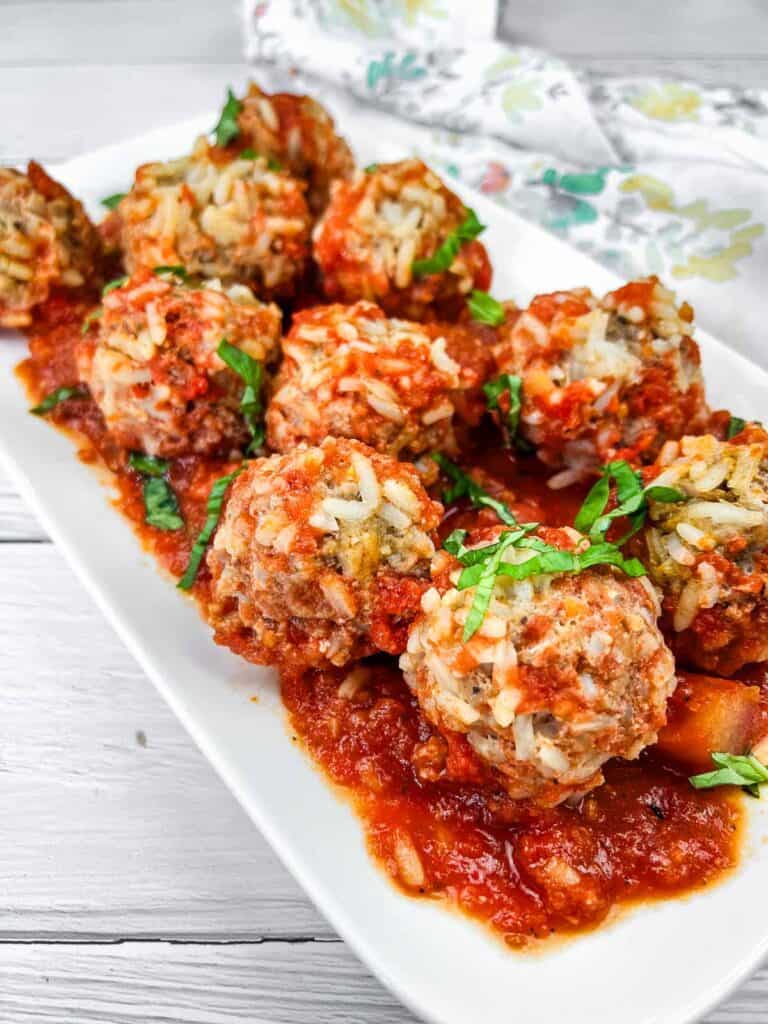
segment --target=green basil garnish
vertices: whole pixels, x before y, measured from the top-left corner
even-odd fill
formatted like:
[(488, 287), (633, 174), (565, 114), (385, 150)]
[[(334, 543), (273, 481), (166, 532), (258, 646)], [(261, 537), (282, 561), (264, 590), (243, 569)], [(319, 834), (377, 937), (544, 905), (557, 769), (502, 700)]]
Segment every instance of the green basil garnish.
[(447, 504), (466, 496), (475, 508), (487, 507), (493, 510), (501, 521), (507, 525), (517, 525), (517, 519), (510, 509), (502, 502), (494, 498), (483, 488), (449, 459), (441, 453), (433, 453), (432, 457), (440, 467), (444, 474), (453, 481), (453, 486), (443, 491), (443, 501)]
[(177, 277), (186, 282), (189, 276), (186, 268), (182, 265), (161, 265), (153, 268), (153, 273), (156, 275), (161, 276), (165, 274), (169, 274)]
[(70, 386), (66, 387), (61, 387), (48, 394), (40, 403), (29, 410), (32, 414), (40, 416), (45, 414), (50, 411), (60, 403), (71, 398), (82, 398), (87, 397), (88, 393), (84, 387), (78, 386)]
[(81, 335), (86, 335), (92, 324), (103, 316), (103, 310), (99, 307), (88, 314), (84, 319), (81, 329)]
[(364, 172), (367, 174), (375, 173), (379, 167), (379, 163), (372, 163), (364, 167)]
[[(574, 525), (579, 531), (588, 535), (592, 541), (603, 540), (614, 519), (628, 517), (631, 529), (615, 544), (620, 546), (641, 529), (648, 511), (648, 499), (660, 502), (679, 502), (685, 500), (685, 495), (674, 488), (659, 486), (653, 484), (643, 487), (642, 475), (623, 460), (617, 460), (602, 467), (600, 478), (589, 491), (574, 521)], [(617, 505), (613, 510), (606, 512), (612, 480), (616, 487)]]
[(263, 410), (260, 393), (262, 384), (262, 365), (243, 350), (229, 343), (226, 339), (222, 339), (217, 350), (219, 357), (244, 381), (244, 388), (240, 403), (240, 410), (250, 430), (252, 439), (248, 449), (249, 453), (264, 445), (264, 428), (259, 418)]
[[(496, 581), (500, 577), (507, 577), (519, 581), (534, 575), (557, 573), (577, 574), (597, 565), (615, 566), (631, 578), (645, 575), (645, 568), (638, 559), (624, 557), (617, 546), (604, 541), (592, 544), (582, 552), (565, 551), (554, 547), (540, 538), (528, 535), (540, 524), (530, 523), (504, 533), (493, 543), (482, 548), (466, 549), (463, 543), (466, 535), (465, 531), (455, 531), (444, 541), (444, 547), (452, 553), (464, 567), (457, 582), (458, 591), (475, 586), (475, 593), (463, 633), (463, 641), (467, 642), (480, 627), (487, 611)], [(535, 555), (523, 562), (511, 563), (503, 560), (504, 553), (511, 547), (535, 551)]]
[(499, 400), (504, 393), (509, 393), (509, 408), (503, 423), (505, 442), (509, 445), (514, 445), (521, 454), (529, 454), (533, 452), (533, 446), (518, 434), (522, 403), (522, 379), (518, 376), (506, 373), (486, 382), (483, 386), (488, 410), (496, 410), (502, 413)]
[(472, 240), (485, 230), (485, 226), (481, 223), (472, 209), (467, 209), (465, 219), (445, 240), (430, 258), (415, 260), (412, 266), (412, 272), (415, 277), (444, 272), (449, 269), (464, 244)]
[(732, 785), (741, 787), (753, 797), (759, 797), (759, 786), (768, 782), (768, 768), (752, 755), (734, 755), (722, 752), (714, 752), (710, 756), (717, 770), (690, 776), (689, 781), (694, 788), (701, 789), (712, 788), (724, 785)]
[(130, 278), (127, 276), (122, 276), (107, 283), (102, 290), (102, 298), (109, 294), (112, 291), (123, 286)]
[(731, 415), (727, 430), (726, 437), (728, 441), (741, 432), (746, 427), (746, 421), (742, 418)]
[(116, 193), (104, 198), (100, 201), (103, 206), (110, 210), (115, 210), (127, 193)]
[(486, 292), (479, 290), (473, 290), (467, 304), (473, 320), (496, 327), (501, 325), (505, 319), (505, 313), (503, 305)]
[(216, 480), (213, 485), (207, 501), (206, 509), (207, 515), (205, 523), (191, 551), (189, 561), (184, 574), (177, 584), (178, 589), (188, 590), (193, 586), (208, 544), (219, 520), (226, 492), (231, 482), (247, 467), (243, 465), (227, 475)]
[(242, 104), (235, 96), (230, 88), (228, 88), (226, 101), (222, 109), (220, 117), (213, 131), (218, 146), (224, 147), (239, 136), (240, 132), (236, 118), (242, 109)]
[(128, 460), (130, 467), (143, 476), (142, 487), (145, 510), (145, 520), (148, 524), (165, 531), (174, 531), (183, 527), (184, 523), (176, 495), (166, 478), (169, 467), (169, 462), (156, 456), (148, 455), (138, 452), (131, 452)]

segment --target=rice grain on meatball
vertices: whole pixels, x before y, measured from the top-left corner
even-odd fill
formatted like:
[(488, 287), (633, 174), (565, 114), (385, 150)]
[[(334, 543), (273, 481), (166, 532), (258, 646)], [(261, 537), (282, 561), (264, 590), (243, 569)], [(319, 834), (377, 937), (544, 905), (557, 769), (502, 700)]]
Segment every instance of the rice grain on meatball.
[(714, 436), (685, 437), (664, 447), (657, 464), (660, 471), (652, 483), (677, 489), (685, 496), (684, 502), (649, 502), (648, 524), (643, 539), (645, 550), (641, 552), (653, 581), (662, 589), (665, 615), (676, 651), (684, 660), (707, 671), (729, 675), (747, 663), (768, 659), (768, 434), (754, 426), (734, 440), (738, 443), (719, 442)]
[(465, 221), (468, 212), (459, 198), (420, 160), (413, 159), (391, 164), (383, 164), (368, 172), (359, 171), (351, 181), (334, 183), (330, 204), (314, 233), (314, 254), (321, 271), (324, 290), (329, 299), (346, 302), (364, 299), (378, 302), (387, 313), (419, 320), (429, 313), (454, 320), (472, 289), (488, 289), (492, 272), (485, 248), (476, 238), (462, 244), (448, 270), (419, 276), (413, 270), (414, 261), (431, 258), (452, 233)]
[(304, 195), (304, 184), (283, 171), (272, 169), (265, 157), (242, 158), (211, 146), (201, 137), (190, 155), (165, 163), (150, 163), (138, 168), (132, 190), (120, 201), (121, 243), (128, 271), (161, 265), (183, 265), (189, 274), (249, 284), (262, 297), (293, 294), (308, 259), (310, 218)]
[(354, 171), (354, 159), (347, 143), (336, 134), (333, 118), (320, 103), (308, 96), (285, 93), (267, 94), (251, 81), (247, 94), (243, 98), (237, 120), (240, 131), (239, 141), (264, 156), (278, 160), (296, 177), (308, 182), (308, 202), (314, 214), (321, 214), (328, 202), (330, 183), (337, 179), (348, 179)]
[(481, 386), (493, 367), (491, 351), (482, 336), (482, 329), (456, 325), (418, 323), (388, 318), (377, 305), (361, 301), (352, 306), (335, 305), (315, 308), (297, 314), (283, 346), (284, 358), (266, 416), (270, 448), (286, 452), (302, 441), (318, 445), (327, 435), (355, 438), (384, 453), (411, 458), (433, 449), (457, 455), (460, 437), (467, 424), (477, 424), (485, 409)]
[(442, 507), (429, 499), (413, 469), (356, 442), (330, 438), (318, 447), (306, 447), (251, 463), (234, 482), (207, 561), (212, 577), (209, 616), (219, 641), (254, 662), (295, 666), (343, 665), (378, 649), (397, 654), (404, 648), (406, 626), (418, 611), (420, 597), (428, 584), (429, 564), (434, 550), (432, 534), (440, 519)]
[(96, 275), (101, 249), (97, 233), (80, 204), (64, 187), (50, 177), (39, 164), (31, 161), (26, 175), (9, 168), (0, 168), (0, 327), (22, 327), (31, 324), (33, 308), (48, 298), (51, 287), (76, 288), (83, 286)]
[[(436, 571), (436, 585), (423, 595), (422, 614), (410, 629), (407, 650), (399, 663), (427, 718), (440, 730), (464, 734), (482, 761), (497, 771), (499, 779), (513, 798), (528, 798), (549, 806), (595, 787), (602, 782), (601, 766), (612, 757), (634, 758), (653, 741), (665, 718), (666, 703), (675, 686), (674, 661), (657, 627), (658, 599), (647, 578), (631, 579), (609, 567), (594, 567), (577, 574), (539, 574), (520, 581), (498, 576), (488, 610), (478, 631), (465, 643), (462, 635), (477, 588), (457, 589), (458, 563), (441, 553), (449, 565)], [(582, 538), (569, 528), (540, 530), (538, 535), (557, 548), (573, 549)], [(506, 562), (524, 561), (535, 552), (512, 547), (503, 555)]]
[(692, 310), (685, 303), (677, 309), (674, 295), (654, 278), (632, 282), (598, 300), (587, 288), (538, 296), (510, 326), (501, 326), (496, 354), (499, 372), (520, 377), (522, 385), (521, 435), (536, 447), (538, 456), (547, 464), (564, 470), (552, 483), (565, 486), (617, 458), (644, 463), (653, 461), (665, 441), (705, 428), (709, 412), (705, 401), (698, 346), (692, 337)]
[(220, 359), (217, 349), (223, 338), (263, 364), (274, 360), (279, 346), (281, 316), (277, 306), (260, 304), (247, 287), (238, 284), (225, 289), (216, 281), (203, 288), (187, 287), (176, 280), (143, 271), (103, 297), (103, 315), (82, 341), (78, 350), (78, 369), (103, 415), (110, 434), (119, 446), (169, 458), (185, 454), (227, 454), (246, 446), (251, 434), (239, 410), (244, 381)]

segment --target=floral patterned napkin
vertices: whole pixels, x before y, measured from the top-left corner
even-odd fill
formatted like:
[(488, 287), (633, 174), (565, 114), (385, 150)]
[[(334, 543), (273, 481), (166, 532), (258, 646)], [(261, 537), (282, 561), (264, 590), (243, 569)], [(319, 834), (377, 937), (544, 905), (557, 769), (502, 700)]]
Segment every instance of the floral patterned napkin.
[[(768, 368), (768, 124), (768, 90), (702, 87), (693, 83), (578, 73), (554, 56), (530, 48), (509, 46), (493, 41), (497, 10), (493, 0), (244, 0), (248, 57), (279, 76), (289, 73), (322, 98), (369, 104), (420, 126), (398, 125), (398, 140), (407, 152), (418, 152), (428, 161), (562, 237), (627, 278), (655, 273), (690, 300), (703, 327)], [(580, 282), (565, 281), (552, 286), (570, 287)]]

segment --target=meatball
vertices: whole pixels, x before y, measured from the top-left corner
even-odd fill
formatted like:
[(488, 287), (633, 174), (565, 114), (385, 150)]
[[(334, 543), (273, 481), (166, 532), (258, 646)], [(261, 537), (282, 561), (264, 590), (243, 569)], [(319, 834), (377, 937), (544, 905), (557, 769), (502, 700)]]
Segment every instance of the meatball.
[(463, 243), (445, 271), (420, 275), (413, 270), (414, 261), (431, 258), (452, 233), (464, 223), (469, 213), (463, 204), (421, 160), (412, 159), (359, 172), (351, 181), (334, 183), (330, 203), (314, 234), (314, 254), (321, 271), (324, 291), (330, 299), (349, 302), (361, 299), (377, 301), (388, 314), (422, 320), (433, 307), (435, 315), (454, 320), (472, 289), (488, 289), (492, 272), (485, 248), (476, 238)]
[(411, 458), (433, 449), (456, 455), (462, 430), (480, 420), (485, 409), (481, 385), (492, 369), (491, 348), (472, 327), (417, 323), (387, 318), (379, 307), (363, 300), (352, 306), (335, 305), (314, 308), (296, 315), (283, 347), (284, 359), (266, 417), (270, 447), (286, 452), (302, 441), (317, 445), (328, 435), (355, 438), (384, 453)]
[(329, 438), (319, 445), (252, 462), (234, 482), (207, 562), (212, 576), (209, 615), (219, 641), (254, 662), (289, 666), (343, 665), (378, 649), (397, 654), (404, 648), (406, 627), (418, 611), (420, 597), (428, 583), (430, 559), (434, 552), (432, 536), (443, 511), (423, 490), (415, 470), (354, 441)]
[(304, 184), (283, 171), (272, 169), (265, 157), (237, 157), (200, 139), (189, 156), (166, 163), (150, 163), (138, 168), (132, 190), (120, 201), (121, 245), (127, 270), (164, 265), (183, 265), (190, 274), (249, 284), (262, 297), (291, 295), (302, 277), (309, 252), (310, 217), (304, 196)]
[(320, 214), (327, 206), (331, 181), (338, 179), (347, 179), (353, 174), (355, 165), (351, 151), (345, 140), (336, 134), (333, 118), (320, 103), (308, 96), (285, 93), (267, 94), (251, 81), (247, 94), (243, 98), (237, 120), (240, 131), (239, 141), (264, 156), (279, 160), (295, 177), (307, 181), (308, 187), (307, 196), (310, 208), (315, 215)]
[(79, 202), (61, 185), (52, 179), (39, 164), (30, 161), (26, 175), (9, 168), (0, 168), (0, 327), (22, 327), (31, 324), (33, 308), (46, 300), (52, 287), (79, 288), (95, 276), (101, 252), (98, 235)]
[(500, 328), (496, 354), (499, 372), (519, 377), (522, 385), (522, 406), (518, 428), (522, 437), (536, 447), (538, 456), (549, 465), (564, 470), (550, 483), (565, 486), (588, 474), (617, 457), (640, 463), (652, 462), (666, 440), (705, 429), (709, 412), (705, 401), (698, 346), (691, 336), (692, 311), (686, 303), (676, 309), (674, 294), (662, 286), (655, 277), (630, 283), (598, 300), (587, 288), (538, 296), (518, 318)]
[[(459, 573), (456, 562), (442, 554), (434, 562), (449, 561), (447, 567), (436, 572), (436, 585), (423, 594), (421, 615), (412, 625), (401, 667), (427, 718), (442, 732), (464, 734), (481, 761), (492, 768), (511, 796), (550, 806), (602, 783), (601, 766), (611, 757), (634, 758), (654, 740), (665, 719), (666, 703), (675, 686), (674, 661), (657, 627), (658, 599), (647, 578), (631, 579), (608, 567), (594, 567), (577, 574), (538, 574), (521, 581), (498, 576), (481, 628), (465, 643), (462, 634), (477, 588), (456, 589)], [(574, 548), (581, 538), (571, 529), (545, 529), (538, 535), (557, 548)], [(511, 547), (503, 560), (522, 561), (534, 552)]]
[(77, 355), (79, 373), (102, 412), (111, 435), (119, 446), (169, 458), (185, 454), (227, 454), (244, 446), (250, 439), (249, 429), (239, 410), (244, 384), (242, 379), (222, 361), (216, 351), (223, 338), (261, 363), (273, 360), (278, 352), (281, 316), (277, 306), (260, 304), (245, 285), (225, 287), (211, 280), (205, 288), (188, 287), (169, 276), (159, 277), (148, 271), (142, 271), (104, 296), (102, 316), (81, 342)]
[(675, 488), (685, 496), (684, 502), (649, 502), (648, 522), (642, 540), (645, 550), (639, 552), (648, 566), (650, 576), (663, 592), (664, 623), (668, 627), (673, 646), (682, 659), (709, 672), (730, 675), (746, 663), (768, 659), (768, 434), (752, 427), (729, 444), (709, 435), (690, 437), (666, 444), (660, 456), (654, 484)]

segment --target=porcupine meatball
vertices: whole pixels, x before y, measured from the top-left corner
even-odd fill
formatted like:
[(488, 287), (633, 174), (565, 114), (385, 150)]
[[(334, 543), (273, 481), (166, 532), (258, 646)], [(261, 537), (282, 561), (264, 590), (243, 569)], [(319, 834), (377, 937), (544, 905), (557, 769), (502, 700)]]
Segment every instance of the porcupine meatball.
[(104, 416), (108, 430), (119, 446), (166, 458), (187, 454), (227, 454), (248, 444), (251, 434), (239, 410), (244, 381), (222, 361), (216, 351), (223, 338), (261, 363), (272, 361), (278, 353), (281, 319), (277, 306), (259, 303), (247, 287), (238, 284), (225, 288), (215, 281), (203, 288), (188, 287), (170, 275), (158, 276), (148, 271), (141, 271), (103, 297), (103, 316), (92, 325), (78, 348), (78, 370)]
[(388, 314), (420, 320), (434, 307), (433, 314), (454, 320), (472, 289), (488, 289), (492, 272), (485, 248), (476, 238), (463, 243), (447, 270), (420, 275), (412, 268), (415, 261), (433, 257), (444, 241), (465, 221), (469, 210), (421, 160), (413, 159), (391, 164), (383, 164), (367, 172), (359, 171), (351, 181), (333, 184), (330, 204), (314, 232), (314, 257), (321, 270), (324, 292), (330, 299), (347, 302), (364, 299), (378, 302)]
[(674, 295), (654, 278), (630, 283), (598, 300), (587, 288), (538, 296), (509, 327), (501, 326), (496, 354), (499, 371), (521, 377), (522, 386), (521, 435), (536, 447), (538, 456), (547, 464), (562, 470), (550, 483), (564, 487), (617, 457), (646, 464), (653, 461), (665, 441), (705, 429), (709, 413), (705, 401), (698, 346), (692, 337), (692, 311), (686, 303), (677, 308)]
[(310, 216), (304, 196), (305, 185), (282, 170), (272, 169), (265, 157), (243, 158), (212, 146), (201, 137), (190, 155), (165, 163), (148, 163), (137, 170), (133, 187), (119, 205), (121, 245), (127, 270), (164, 265), (183, 265), (189, 274), (249, 284), (260, 297), (291, 296), (302, 276), (309, 253)]
[(746, 663), (768, 659), (768, 433), (750, 426), (731, 443), (718, 441), (714, 436), (685, 437), (664, 447), (656, 466), (661, 470), (652, 483), (678, 489), (685, 497), (684, 502), (649, 502), (647, 525), (642, 539), (645, 550), (639, 552), (654, 582), (662, 589), (665, 619), (675, 650), (685, 661), (713, 673), (730, 675)]
[(296, 177), (308, 182), (307, 198), (311, 209), (316, 216), (324, 210), (328, 202), (330, 183), (336, 179), (347, 179), (354, 173), (354, 160), (347, 142), (336, 134), (333, 118), (320, 103), (308, 96), (287, 93), (267, 94), (251, 81), (247, 94), (242, 99), (237, 121), (240, 132), (238, 143), (253, 148), (258, 154), (276, 159)]
[[(411, 628), (401, 667), (427, 718), (440, 730), (463, 733), (483, 763), (493, 768), (511, 796), (550, 806), (602, 783), (601, 766), (612, 757), (634, 758), (653, 741), (665, 718), (666, 701), (675, 688), (674, 661), (657, 626), (658, 598), (646, 577), (632, 579), (609, 567), (594, 567), (577, 574), (535, 575), (521, 581), (498, 576), (488, 609), (478, 631), (466, 642), (461, 639), (476, 587), (458, 590), (459, 564), (441, 552), (448, 569), (436, 572), (436, 584), (422, 598), (422, 614)], [(554, 546), (571, 550), (583, 539), (571, 529), (545, 529), (538, 535)], [(504, 556), (505, 561), (521, 561), (534, 553), (512, 547)], [(486, 532), (483, 545), (498, 535), (498, 531)]]
[(434, 551), (432, 533), (440, 519), (442, 507), (428, 498), (414, 470), (355, 441), (328, 438), (318, 447), (306, 447), (251, 463), (234, 482), (207, 561), (212, 577), (209, 617), (218, 640), (254, 662), (295, 666), (343, 665), (378, 649), (397, 654), (404, 648), (406, 627), (418, 611), (420, 597), (428, 583), (430, 559)]
[(30, 161), (26, 175), (9, 168), (0, 168), (0, 327), (22, 327), (31, 324), (33, 308), (48, 298), (51, 287), (79, 288), (95, 276), (101, 251), (98, 235), (79, 202), (61, 185), (52, 179), (39, 164)]
[(427, 324), (389, 319), (377, 305), (362, 301), (352, 306), (334, 305), (314, 308), (297, 314), (283, 346), (284, 358), (266, 416), (270, 448), (286, 452), (302, 441), (317, 445), (328, 435), (355, 438), (386, 454), (411, 458), (433, 449), (456, 455), (467, 426), (479, 422), (486, 406), (480, 385), (492, 372), (491, 348), (482, 335), (483, 329), (463, 325)]

